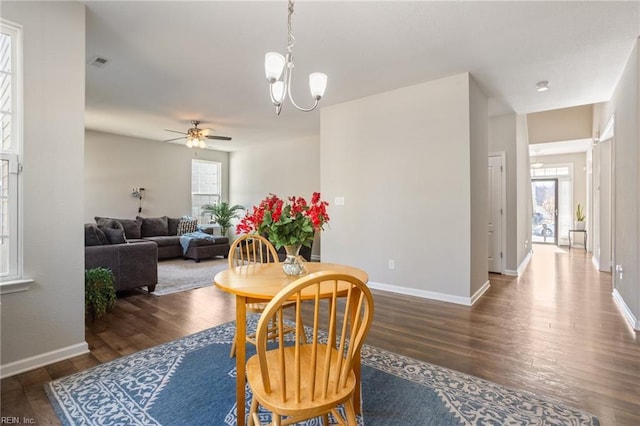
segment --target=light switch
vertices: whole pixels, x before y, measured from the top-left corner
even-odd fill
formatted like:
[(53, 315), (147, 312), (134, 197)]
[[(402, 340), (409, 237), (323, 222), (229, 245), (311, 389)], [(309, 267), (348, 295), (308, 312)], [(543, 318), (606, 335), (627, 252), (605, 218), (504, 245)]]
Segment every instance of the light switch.
[(345, 204), (345, 200), (344, 197), (335, 197), (334, 201), (334, 205), (339, 206), (341, 206)]

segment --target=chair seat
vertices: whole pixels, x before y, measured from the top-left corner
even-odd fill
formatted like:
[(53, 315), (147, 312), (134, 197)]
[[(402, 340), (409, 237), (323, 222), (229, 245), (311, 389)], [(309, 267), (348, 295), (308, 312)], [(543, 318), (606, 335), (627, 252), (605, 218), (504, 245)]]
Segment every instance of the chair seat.
[[(294, 374), (287, 374), (285, 386), (287, 393), (286, 397), (287, 401), (284, 405), (281, 398), (280, 377), (276, 376), (276, 369), (270, 371), (272, 375), (272, 393), (267, 393), (264, 389), (258, 356), (255, 355), (248, 360), (246, 372), (248, 380), (251, 384), (253, 393), (260, 401), (263, 406), (282, 415), (305, 418), (309, 416), (315, 416), (324, 411), (328, 412), (337, 405), (351, 398), (355, 390), (356, 380), (355, 373), (351, 371), (346, 381), (346, 385), (342, 387), (336, 385), (337, 377), (328, 378), (330, 382), (326, 397), (321, 395), (323, 367), (320, 363), (316, 370), (315, 387), (312, 402), (311, 393), (307, 391), (312, 387), (312, 375), (310, 371), (303, 371), (301, 378), (301, 400), (297, 403), (293, 402), (295, 399), (296, 379)], [(300, 357), (302, 365), (312, 365), (312, 345), (300, 345)], [(318, 345), (317, 359), (323, 359), (327, 350), (333, 350), (332, 360), (336, 360), (339, 352), (334, 348), (330, 348), (326, 345)], [(295, 356), (295, 346), (284, 347), (285, 363), (293, 364)], [(279, 350), (270, 350), (266, 354), (268, 364), (276, 366), (279, 361)], [(332, 369), (332, 376), (338, 371)]]

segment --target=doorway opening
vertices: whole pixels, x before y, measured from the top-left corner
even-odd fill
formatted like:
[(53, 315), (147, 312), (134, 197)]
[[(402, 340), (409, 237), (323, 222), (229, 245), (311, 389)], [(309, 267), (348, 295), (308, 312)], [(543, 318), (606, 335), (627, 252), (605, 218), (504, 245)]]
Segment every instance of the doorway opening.
[(532, 243), (544, 243), (557, 245), (558, 241), (558, 182), (558, 178), (550, 179), (532, 179), (531, 184), (533, 203), (532, 232)]

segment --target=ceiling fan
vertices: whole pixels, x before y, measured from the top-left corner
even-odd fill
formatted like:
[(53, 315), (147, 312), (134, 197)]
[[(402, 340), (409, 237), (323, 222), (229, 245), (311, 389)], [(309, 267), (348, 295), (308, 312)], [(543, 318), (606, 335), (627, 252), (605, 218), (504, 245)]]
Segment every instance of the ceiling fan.
[(199, 128), (200, 121), (196, 120), (191, 121), (193, 127), (188, 129), (186, 133), (178, 131), (166, 129), (164, 130), (166, 131), (183, 134), (184, 136), (163, 141), (165, 142), (169, 142), (185, 138), (187, 139), (186, 145), (190, 148), (194, 146), (202, 148), (206, 147), (205, 139), (222, 140), (229, 141), (233, 138), (225, 136), (217, 136), (208, 134), (209, 131), (214, 131), (214, 129), (206, 128)]

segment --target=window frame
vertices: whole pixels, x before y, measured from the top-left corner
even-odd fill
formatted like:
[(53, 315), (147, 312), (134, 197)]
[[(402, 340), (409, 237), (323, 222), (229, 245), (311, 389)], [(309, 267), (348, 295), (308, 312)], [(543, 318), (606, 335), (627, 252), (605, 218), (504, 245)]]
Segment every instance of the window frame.
[[(197, 159), (192, 159), (191, 174), (191, 211), (192, 217), (196, 218), (199, 224), (203, 224), (206, 220), (206, 215), (201, 211), (201, 206), (205, 204), (218, 204), (222, 199), (222, 163), (218, 161)], [(215, 165), (217, 181), (216, 186), (216, 192), (194, 192), (193, 188), (194, 184), (194, 165), (197, 163)], [(195, 200), (196, 196), (201, 197), (210, 197), (210, 201), (203, 203), (196, 203)]]
[[(9, 192), (8, 203), (9, 227), (8, 231), (9, 253), (8, 271), (0, 271), (0, 294), (9, 293), (28, 290), (30, 284), (34, 281), (23, 277), (23, 197), (24, 199), (21, 158), (23, 146), (23, 33), (23, 26), (4, 19), (0, 19), (0, 32), (7, 35), (11, 38), (11, 68), (9, 73), (11, 77), (11, 98), (10, 111), (0, 111), (1, 114), (7, 114), (10, 118), (10, 148), (5, 150), (4, 145), (0, 143), (0, 159), (8, 161), (8, 184)], [(3, 243), (1, 249), (6, 250)]]

